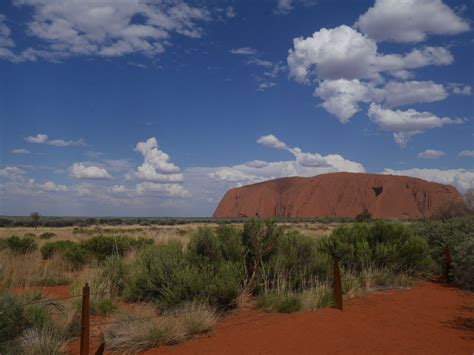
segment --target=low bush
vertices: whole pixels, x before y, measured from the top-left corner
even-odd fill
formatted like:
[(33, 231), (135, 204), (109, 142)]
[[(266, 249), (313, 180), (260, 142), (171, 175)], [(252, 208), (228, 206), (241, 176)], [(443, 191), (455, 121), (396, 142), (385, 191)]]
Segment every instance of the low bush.
[(45, 232), (39, 235), (39, 237), (40, 239), (47, 240), (52, 238), (56, 236), (56, 234), (52, 232)]
[(120, 236), (115, 237), (102, 235), (92, 237), (81, 242), (81, 244), (88, 253), (94, 257), (100, 262), (106, 259), (107, 257), (117, 255), (122, 256), (133, 250), (136, 250), (148, 245), (153, 245), (153, 239), (142, 238), (136, 239), (128, 237)]
[(33, 237), (22, 237), (12, 236), (5, 239), (3, 246), (8, 249), (13, 253), (18, 254), (27, 254), (32, 252), (37, 249), (37, 245)]
[(49, 242), (45, 243), (41, 248), (40, 251), (44, 260), (50, 259), (52, 257), (57, 253), (62, 253), (68, 249), (74, 247), (77, 243), (74, 242), (69, 240), (58, 240), (60, 241)]
[(28, 321), (22, 304), (17, 297), (7, 293), (0, 295), (0, 354), (6, 349), (2, 348), (2, 344), (14, 339), (25, 330), (28, 325)]
[(415, 235), (412, 229), (400, 223), (378, 221), (372, 224), (358, 223), (349, 227), (345, 225), (334, 230), (330, 237), (321, 241), (321, 250), (327, 254), (336, 256), (339, 260), (340, 264), (345, 270), (357, 273), (368, 268), (389, 270), (394, 273), (403, 273), (409, 275), (416, 275), (429, 272), (432, 266), (432, 261), (427, 242), (422, 237)]
[(463, 288), (474, 291), (474, 259), (473, 255), (474, 233), (474, 215), (463, 217), (417, 223), (412, 226), (413, 232), (422, 236), (428, 243), (432, 257), (436, 263), (439, 274), (443, 273), (444, 263), (445, 265), (444, 254), (445, 246), (449, 248), (452, 259), (452, 270), (455, 282)]
[(193, 301), (207, 302), (218, 307), (228, 307), (234, 303), (241, 290), (242, 278), (242, 267), (237, 263), (217, 258), (215, 261), (208, 258), (211, 249), (196, 247), (202, 252), (198, 252), (192, 247), (200, 243), (192, 240), (188, 255), (180, 242), (174, 241), (161, 245), (148, 247), (139, 254), (136, 261), (132, 267), (132, 274), (131, 281), (124, 292), (126, 298), (130, 300), (154, 300), (161, 309), (173, 308), (185, 303)]
[(40, 354), (57, 355), (64, 354), (65, 352), (68, 340), (63, 334), (53, 327), (42, 327), (40, 328), (32, 328), (25, 331), (22, 336), (23, 340), (19, 342), (21, 353), (26, 354)]
[(90, 255), (88, 251), (80, 244), (69, 240), (58, 240), (60, 241), (49, 242), (45, 243), (40, 249), (42, 256), (45, 260), (49, 259), (56, 255), (61, 256), (69, 265), (70, 269), (75, 270), (82, 268), (90, 259)]

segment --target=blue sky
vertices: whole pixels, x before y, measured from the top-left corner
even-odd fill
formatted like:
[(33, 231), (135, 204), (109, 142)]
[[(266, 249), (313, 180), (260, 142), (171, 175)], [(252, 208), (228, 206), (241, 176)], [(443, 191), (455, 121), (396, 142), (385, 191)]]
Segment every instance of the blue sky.
[(473, 70), (472, 1), (410, 0), (345, 1), (321, 0), (210, 1), (94, 0), (13, 0), (0, 3), (0, 215), (24, 215), (36, 210), (45, 215), (196, 216), (209, 216), (227, 188), (285, 176), (310, 176), (328, 172), (343, 171), (401, 174), (454, 185), (461, 191), (474, 187)]

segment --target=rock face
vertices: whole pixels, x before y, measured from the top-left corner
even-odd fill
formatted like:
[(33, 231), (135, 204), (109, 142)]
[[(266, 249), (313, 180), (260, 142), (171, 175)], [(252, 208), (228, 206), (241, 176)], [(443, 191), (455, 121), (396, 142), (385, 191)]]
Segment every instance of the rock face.
[(434, 183), (411, 177), (401, 176), (354, 173), (332, 173), (311, 177), (296, 177), (282, 178), (232, 189), (227, 192), (220, 202), (213, 216), (215, 218), (238, 217), (292, 217), (305, 218), (328, 217), (355, 217), (366, 209), (376, 218), (416, 219), (430, 216), (442, 206), (447, 203), (461, 199), (461, 195), (453, 186)]

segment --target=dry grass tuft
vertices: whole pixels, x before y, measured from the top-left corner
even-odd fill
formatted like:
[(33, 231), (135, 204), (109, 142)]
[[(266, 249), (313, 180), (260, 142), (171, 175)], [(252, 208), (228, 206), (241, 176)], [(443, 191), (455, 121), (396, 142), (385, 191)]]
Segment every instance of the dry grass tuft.
[(67, 342), (66, 338), (55, 329), (48, 327), (42, 328), (34, 328), (26, 330), (23, 335), (24, 340), (20, 342), (21, 352), (25, 354), (48, 355), (65, 354)]
[(104, 330), (104, 337), (107, 348), (115, 352), (119, 352), (128, 354), (132, 354), (163, 345), (170, 345), (182, 342), (197, 335), (210, 331), (216, 322), (218, 317), (210, 307), (194, 303), (187, 305), (173, 314), (156, 315), (155, 310), (146, 307), (133, 314), (126, 317), (119, 317)]

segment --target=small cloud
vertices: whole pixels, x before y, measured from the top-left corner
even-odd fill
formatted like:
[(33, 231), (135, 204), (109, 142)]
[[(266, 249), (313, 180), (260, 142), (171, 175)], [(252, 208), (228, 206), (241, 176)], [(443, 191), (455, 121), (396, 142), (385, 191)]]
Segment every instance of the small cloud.
[(271, 148), (283, 150), (288, 149), (288, 147), (284, 142), (280, 141), (277, 137), (272, 134), (268, 134), (270, 135), (262, 136), (258, 138), (257, 143)]
[(26, 155), (32, 153), (29, 150), (21, 148), (17, 149), (13, 149), (12, 152), (14, 154), (22, 155)]
[(425, 159), (437, 159), (442, 157), (446, 155), (446, 153), (442, 151), (438, 150), (430, 149), (425, 150), (425, 151), (418, 154), (418, 158)]
[(236, 16), (236, 12), (234, 7), (232, 6), (228, 6), (225, 11), (225, 14), (227, 18), (234, 18)]
[(38, 186), (42, 191), (47, 192), (64, 192), (68, 191), (68, 190), (67, 186), (63, 185), (58, 185), (51, 181), (49, 181), (43, 184), (38, 184)]
[(264, 91), (271, 88), (276, 86), (276, 83), (272, 82), (264, 82), (260, 84), (259, 83), (258, 90), (260, 91)]
[(70, 170), (71, 176), (78, 179), (106, 180), (112, 179), (112, 176), (108, 173), (106, 169), (96, 166), (90, 165), (88, 166), (82, 163), (74, 163)]
[(464, 150), (460, 152), (459, 152), (458, 156), (463, 157), (470, 157), (474, 158), (474, 150)]
[(15, 179), (26, 173), (24, 170), (15, 166), (8, 166), (0, 170), (0, 177), (3, 177), (14, 180)]
[(237, 55), (255, 55), (258, 53), (256, 49), (249, 47), (240, 47), (242, 48), (232, 49), (231, 48), (230, 53)]
[(29, 136), (24, 139), (29, 143), (36, 144), (46, 144), (58, 147), (77, 146), (86, 146), (86, 143), (81, 139), (74, 141), (71, 140), (67, 141), (61, 139), (49, 140), (48, 136), (45, 134), (39, 134), (35, 136)]
[(121, 185), (113, 185), (111, 189), (112, 193), (117, 194), (122, 194), (126, 192), (127, 190), (125, 186)]
[(39, 134), (35, 136), (29, 136), (25, 138), (25, 141), (29, 142), (27, 143), (38, 144), (43, 144), (48, 140), (48, 136), (45, 134)]
[(449, 83), (447, 86), (451, 91), (454, 94), (458, 95), (469, 96), (472, 94), (472, 90), (471, 86), (458, 83)]

